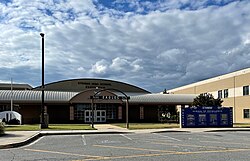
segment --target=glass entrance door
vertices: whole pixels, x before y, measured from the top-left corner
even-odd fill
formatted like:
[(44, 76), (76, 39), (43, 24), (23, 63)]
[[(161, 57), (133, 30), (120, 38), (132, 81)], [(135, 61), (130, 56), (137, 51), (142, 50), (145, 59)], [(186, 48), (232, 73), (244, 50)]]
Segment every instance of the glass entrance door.
[[(94, 122), (99, 123), (107, 122), (106, 121), (106, 110), (95, 110), (94, 113)], [(85, 110), (85, 122), (89, 123), (90, 122), (92, 121), (92, 111), (90, 110)]]

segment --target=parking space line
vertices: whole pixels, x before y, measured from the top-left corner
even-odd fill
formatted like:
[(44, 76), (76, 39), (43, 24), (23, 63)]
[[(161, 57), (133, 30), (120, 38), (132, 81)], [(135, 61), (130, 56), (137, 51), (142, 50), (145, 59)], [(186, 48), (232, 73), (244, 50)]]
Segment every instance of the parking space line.
[(187, 155), (196, 154), (213, 153), (220, 153), (235, 152), (246, 151), (250, 151), (250, 149), (230, 149), (226, 150), (218, 150), (206, 151), (202, 151), (186, 152), (179, 152), (163, 153), (147, 154), (128, 155), (126, 156), (117, 156), (105, 157), (95, 158), (89, 159), (91, 158), (80, 160), (72, 160), (75, 161), (80, 161), (97, 160), (105, 160), (120, 159), (129, 158), (146, 157), (160, 156), (175, 155)]
[(250, 145), (250, 144), (241, 143), (231, 142), (226, 142), (212, 141), (201, 141), (199, 142), (212, 143), (225, 144), (239, 145)]
[(172, 153), (157, 153), (153, 154), (141, 154), (135, 155), (119, 156), (113, 156), (109, 157), (97, 158), (90, 159), (89, 157), (89, 159), (77, 160), (71, 160), (74, 161), (81, 161), (96, 160), (106, 160), (119, 159), (130, 158), (145, 157), (161, 156), (170, 154)]
[(84, 135), (81, 135), (83, 144), (84, 146), (87, 145), (86, 142), (86, 140)]
[(65, 155), (76, 156), (85, 157), (100, 158), (101, 156), (88, 155), (80, 154), (70, 153), (64, 152), (52, 151), (46, 150), (32, 149), (25, 149), (23, 150), (35, 152), (45, 153), (58, 154)]
[(35, 144), (42, 140), (44, 137), (43, 135), (42, 137), (41, 137), (29, 144), (23, 147), (27, 147)]
[(168, 145), (175, 146), (176, 144), (176, 146), (191, 147), (206, 148), (214, 148), (212, 149), (216, 148), (223, 149), (229, 149), (224, 147), (209, 146), (196, 145), (182, 144), (167, 143), (159, 142), (152, 142), (150, 141), (151, 144), (155, 144)]
[(226, 149), (224, 150), (215, 150), (201, 151), (187, 152), (177, 152), (177, 154), (197, 154), (212, 153), (220, 153), (233, 152), (248, 151), (250, 151), (250, 149)]
[(135, 140), (143, 142), (144, 141), (157, 141), (155, 142), (159, 141), (167, 143), (173, 143), (172, 140), (168, 140), (164, 139), (165, 140), (161, 139), (155, 139), (145, 138), (147, 139), (143, 138), (132, 138)]
[(156, 133), (152, 133), (155, 135), (162, 136), (160, 137), (165, 137), (169, 139), (177, 141), (181, 141), (181, 140), (171, 137), (169, 137), (169, 136)]
[(160, 150), (152, 149), (138, 148), (133, 147), (129, 147), (115, 146), (100, 145), (92, 145), (95, 147), (108, 148), (123, 149), (132, 150), (145, 151), (158, 152), (162, 152), (166, 153), (167, 152), (171, 153), (172, 152), (176, 152), (174, 151)]
[(220, 140), (223, 139), (219, 137), (215, 137), (214, 135), (201, 135), (202, 137), (215, 140)]
[(133, 139), (123, 134), (119, 134), (129, 140), (131, 140)]

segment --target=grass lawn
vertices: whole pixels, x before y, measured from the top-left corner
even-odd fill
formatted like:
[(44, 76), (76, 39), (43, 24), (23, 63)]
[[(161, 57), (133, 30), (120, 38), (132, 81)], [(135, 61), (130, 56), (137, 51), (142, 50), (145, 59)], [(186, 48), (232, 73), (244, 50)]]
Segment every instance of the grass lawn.
[[(45, 129), (41, 129), (44, 130), (93, 130), (89, 124), (49, 124), (49, 128)], [(5, 127), (5, 131), (39, 131), (40, 129), (40, 124), (26, 124), (24, 125), (6, 125)]]
[[(129, 123), (129, 129), (154, 129), (169, 128), (179, 128), (179, 124), (175, 123)], [(113, 125), (125, 128), (126, 126), (126, 124), (124, 123), (115, 123), (117, 124), (113, 124)]]

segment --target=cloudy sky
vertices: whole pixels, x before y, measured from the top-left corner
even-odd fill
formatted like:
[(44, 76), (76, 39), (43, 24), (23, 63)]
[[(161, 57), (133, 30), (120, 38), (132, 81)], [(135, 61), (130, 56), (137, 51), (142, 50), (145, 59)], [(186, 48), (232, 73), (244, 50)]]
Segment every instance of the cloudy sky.
[(45, 55), (46, 62), (45, 73), (45, 82), (48, 83), (62, 80), (80, 78), (101, 78), (115, 80), (132, 84), (154, 92), (158, 92), (205, 79), (241, 69), (250, 67), (250, 0), (112, 0), (25, 0), (0, 0), (0, 82), (9, 82), (12, 77), (15, 83), (27, 83), (35, 87), (41, 84), (41, 42), (40, 31), (45, 33)]

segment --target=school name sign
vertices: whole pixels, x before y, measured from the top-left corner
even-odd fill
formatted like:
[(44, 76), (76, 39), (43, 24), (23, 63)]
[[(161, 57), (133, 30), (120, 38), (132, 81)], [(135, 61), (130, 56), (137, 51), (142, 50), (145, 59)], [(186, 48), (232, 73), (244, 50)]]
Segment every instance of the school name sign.
[(185, 107), (181, 108), (181, 127), (186, 128), (191, 127), (189, 128), (202, 127), (233, 127), (233, 111), (232, 107), (198, 107), (184, 108)]

